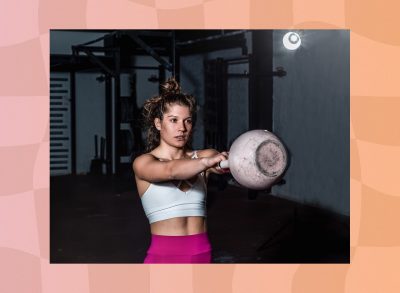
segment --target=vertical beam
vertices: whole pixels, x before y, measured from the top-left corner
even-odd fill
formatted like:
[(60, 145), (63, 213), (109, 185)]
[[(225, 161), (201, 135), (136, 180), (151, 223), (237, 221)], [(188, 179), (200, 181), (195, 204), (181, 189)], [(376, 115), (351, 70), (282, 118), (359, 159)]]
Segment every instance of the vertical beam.
[(120, 90), (120, 50), (117, 50), (115, 54), (115, 66), (114, 89), (114, 134), (115, 132), (114, 139), (114, 157), (113, 159), (115, 163), (115, 174), (119, 174), (121, 170), (120, 165), (120, 158), (121, 152), (120, 141), (121, 130), (120, 132), (121, 122), (121, 113)]
[(266, 129), (272, 132), (273, 114), (272, 108), (273, 106), (273, 40), (272, 30), (257, 30), (252, 32), (253, 52), (251, 57), (249, 67), (250, 65), (249, 104), (249, 126), (250, 130), (255, 129)]
[(175, 55), (175, 75), (174, 75), (177, 81), (180, 82), (180, 57), (179, 52), (176, 52)]
[(219, 145), (219, 151), (223, 150), (227, 150), (228, 143), (227, 139), (228, 127), (228, 104), (227, 87), (228, 83), (227, 76), (228, 67), (227, 66), (227, 62), (221, 58), (218, 58), (217, 61), (217, 85), (218, 83), (216, 97), (218, 104), (218, 122), (219, 130), (218, 134), (219, 140), (218, 139)]
[(172, 66), (172, 74), (179, 83), (180, 80), (180, 55), (176, 46), (176, 34), (174, 30), (173, 30), (171, 34), (171, 47), (170, 62)]
[(175, 32), (174, 29), (171, 33), (171, 39), (170, 56), (170, 63), (172, 66), (172, 76), (176, 77), (176, 49), (175, 42), (176, 44), (175, 36)]
[(205, 72), (205, 92), (204, 115), (205, 148), (214, 148), (220, 151), (227, 149), (227, 121), (228, 117), (227, 108), (227, 62), (221, 58), (215, 60), (205, 61), (204, 65), (205, 67), (204, 74)]
[(106, 98), (105, 112), (106, 120), (105, 118), (106, 140), (106, 153), (105, 157), (106, 161), (106, 174), (111, 176), (112, 172), (112, 131), (113, 133), (112, 126), (112, 82), (110, 74), (106, 74), (105, 84)]
[(159, 92), (161, 95), (161, 85), (165, 80), (166, 78), (165, 69), (163, 65), (159, 65), (158, 67), (159, 75)]
[[(250, 81), (249, 84), (249, 130), (258, 129), (264, 129), (272, 131), (273, 121), (273, 30), (256, 30), (252, 32), (252, 54), (249, 60)], [(257, 191), (248, 189), (248, 199), (255, 199), (259, 195)], [(270, 189), (266, 191), (270, 194)]]
[(75, 71), (70, 71), (70, 111), (71, 109), (70, 116), (71, 138), (70, 142), (71, 144), (71, 173), (76, 176), (76, 79), (76, 75)]

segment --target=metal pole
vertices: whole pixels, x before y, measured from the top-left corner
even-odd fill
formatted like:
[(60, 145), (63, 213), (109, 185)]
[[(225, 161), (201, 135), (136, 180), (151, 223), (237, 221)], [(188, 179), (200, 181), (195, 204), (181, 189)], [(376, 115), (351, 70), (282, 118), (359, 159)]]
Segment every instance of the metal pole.
[(114, 154), (115, 170), (115, 174), (119, 174), (121, 170), (120, 169), (120, 134), (121, 116), (120, 93), (120, 51), (118, 50), (115, 54), (115, 62), (114, 95), (114, 138), (115, 139), (114, 144)]

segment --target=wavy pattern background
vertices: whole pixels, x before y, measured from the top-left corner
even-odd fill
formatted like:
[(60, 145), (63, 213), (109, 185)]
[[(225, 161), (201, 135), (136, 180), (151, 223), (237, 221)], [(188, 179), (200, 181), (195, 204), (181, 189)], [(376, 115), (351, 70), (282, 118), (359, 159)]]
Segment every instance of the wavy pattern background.
[[(344, 0), (284, 0), (278, 1), (254, 0), (240, 1), (218, 0), (114, 0), (80, 0), (72, 1), (50, 0), (4, 0), (0, 5), (0, 292), (89, 293), (114, 292), (181, 292), (188, 293), (211, 292), (308, 292), (400, 292), (399, 264), (400, 260), (400, 235), (398, 227), (400, 220), (400, 115), (400, 93), (398, 69), (400, 65), (399, 3), (395, 0), (380, 1)], [(193, 265), (49, 265), (49, 97), (49, 28), (86, 28), (90, 29), (111, 28), (245, 28), (256, 29), (260, 28), (351, 29), (351, 198), (351, 265)]]

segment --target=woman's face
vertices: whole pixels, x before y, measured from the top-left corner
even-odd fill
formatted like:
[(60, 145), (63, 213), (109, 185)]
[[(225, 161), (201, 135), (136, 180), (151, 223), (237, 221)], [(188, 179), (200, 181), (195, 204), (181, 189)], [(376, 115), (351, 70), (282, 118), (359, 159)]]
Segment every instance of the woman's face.
[(192, 130), (192, 118), (188, 107), (176, 104), (172, 104), (167, 107), (167, 111), (165, 112), (162, 120), (155, 118), (155, 124), (156, 128), (160, 131), (160, 139), (172, 146), (178, 147), (180, 148), (185, 146), (190, 137)]

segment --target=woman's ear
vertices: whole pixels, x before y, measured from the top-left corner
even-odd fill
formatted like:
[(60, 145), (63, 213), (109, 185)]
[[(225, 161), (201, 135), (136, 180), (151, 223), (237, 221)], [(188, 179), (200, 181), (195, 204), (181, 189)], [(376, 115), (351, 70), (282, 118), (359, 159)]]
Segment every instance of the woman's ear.
[(155, 118), (154, 120), (154, 124), (158, 131), (159, 130), (160, 132), (161, 128), (161, 122), (159, 118)]

